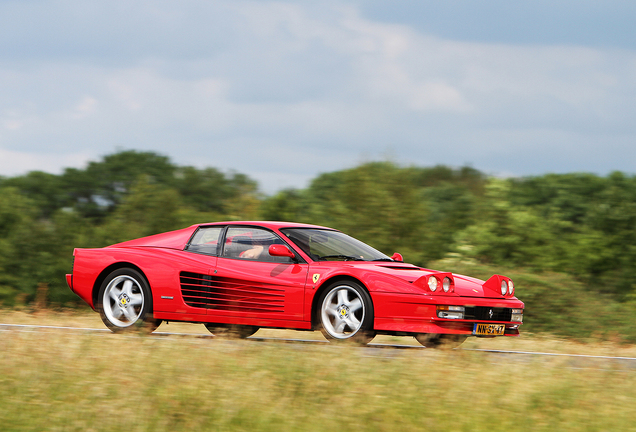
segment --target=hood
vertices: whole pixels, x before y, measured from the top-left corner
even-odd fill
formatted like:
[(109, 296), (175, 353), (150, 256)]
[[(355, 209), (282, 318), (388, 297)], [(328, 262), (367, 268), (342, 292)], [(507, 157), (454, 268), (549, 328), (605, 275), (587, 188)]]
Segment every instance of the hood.
[[(455, 282), (455, 292), (462, 296), (469, 297), (493, 297), (492, 292), (488, 292), (488, 295), (486, 295), (484, 288), (485, 281), (475, 278), (463, 275), (453, 273), (453, 277)], [(498, 298), (504, 297), (499, 295)]]
[(503, 299), (504, 297), (496, 289), (497, 285), (502, 277), (497, 275), (493, 276), (487, 281), (459, 274), (445, 272), (422, 268), (410, 264), (394, 263), (366, 263), (365, 266), (373, 267), (373, 270), (393, 276), (414, 284), (418, 279), (423, 278), (419, 283), (423, 283), (427, 276), (434, 274), (445, 275), (451, 275), (455, 284), (455, 293), (460, 296), (465, 297), (492, 298)]

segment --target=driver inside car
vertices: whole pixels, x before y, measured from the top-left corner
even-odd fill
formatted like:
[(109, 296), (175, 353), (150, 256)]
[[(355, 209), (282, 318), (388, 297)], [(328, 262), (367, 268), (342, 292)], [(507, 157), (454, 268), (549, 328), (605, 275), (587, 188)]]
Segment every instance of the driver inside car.
[(239, 257), (241, 258), (248, 259), (258, 259), (261, 255), (264, 249), (264, 245), (254, 245), (252, 248), (240, 253)]

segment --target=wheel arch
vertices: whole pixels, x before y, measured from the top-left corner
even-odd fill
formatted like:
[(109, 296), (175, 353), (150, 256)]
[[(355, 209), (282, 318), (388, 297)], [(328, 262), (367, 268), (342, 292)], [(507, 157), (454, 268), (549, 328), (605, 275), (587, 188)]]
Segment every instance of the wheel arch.
[(367, 293), (371, 302), (372, 313), (374, 314), (374, 309), (373, 298), (367, 286), (361, 281), (359, 279), (349, 275), (336, 275), (324, 281), (317, 290), (312, 300), (311, 315), (311, 323), (312, 329), (316, 330), (319, 325), (319, 307), (320, 309), (319, 301), (323, 293), (333, 284), (337, 282), (353, 282), (361, 286)]
[(93, 286), (92, 295), (93, 305), (97, 305), (99, 291), (102, 284), (108, 275), (114, 271), (120, 269), (125, 268), (129, 268), (139, 272), (144, 279), (149, 289), (151, 294), (150, 296), (151, 308), (150, 312), (152, 312), (153, 301), (152, 300), (152, 289), (150, 285), (147, 277), (143, 271), (136, 265), (128, 262), (118, 262), (108, 266), (98, 275)]

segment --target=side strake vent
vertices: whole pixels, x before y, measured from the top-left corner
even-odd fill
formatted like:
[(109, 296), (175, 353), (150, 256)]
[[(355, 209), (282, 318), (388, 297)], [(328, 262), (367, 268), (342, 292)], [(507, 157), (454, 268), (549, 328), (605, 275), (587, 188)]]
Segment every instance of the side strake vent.
[(187, 306), (202, 308), (230, 311), (257, 312), (273, 313), (284, 313), (284, 289), (275, 285), (269, 285), (229, 278), (186, 272), (180, 272), (180, 279), (181, 292)]

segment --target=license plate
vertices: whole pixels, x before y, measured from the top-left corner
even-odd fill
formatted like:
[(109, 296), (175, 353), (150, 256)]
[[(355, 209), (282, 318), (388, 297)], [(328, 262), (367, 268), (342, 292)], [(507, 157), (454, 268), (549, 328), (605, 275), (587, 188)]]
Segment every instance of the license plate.
[(475, 324), (473, 334), (476, 335), (493, 336), (504, 335), (505, 328), (505, 324)]

